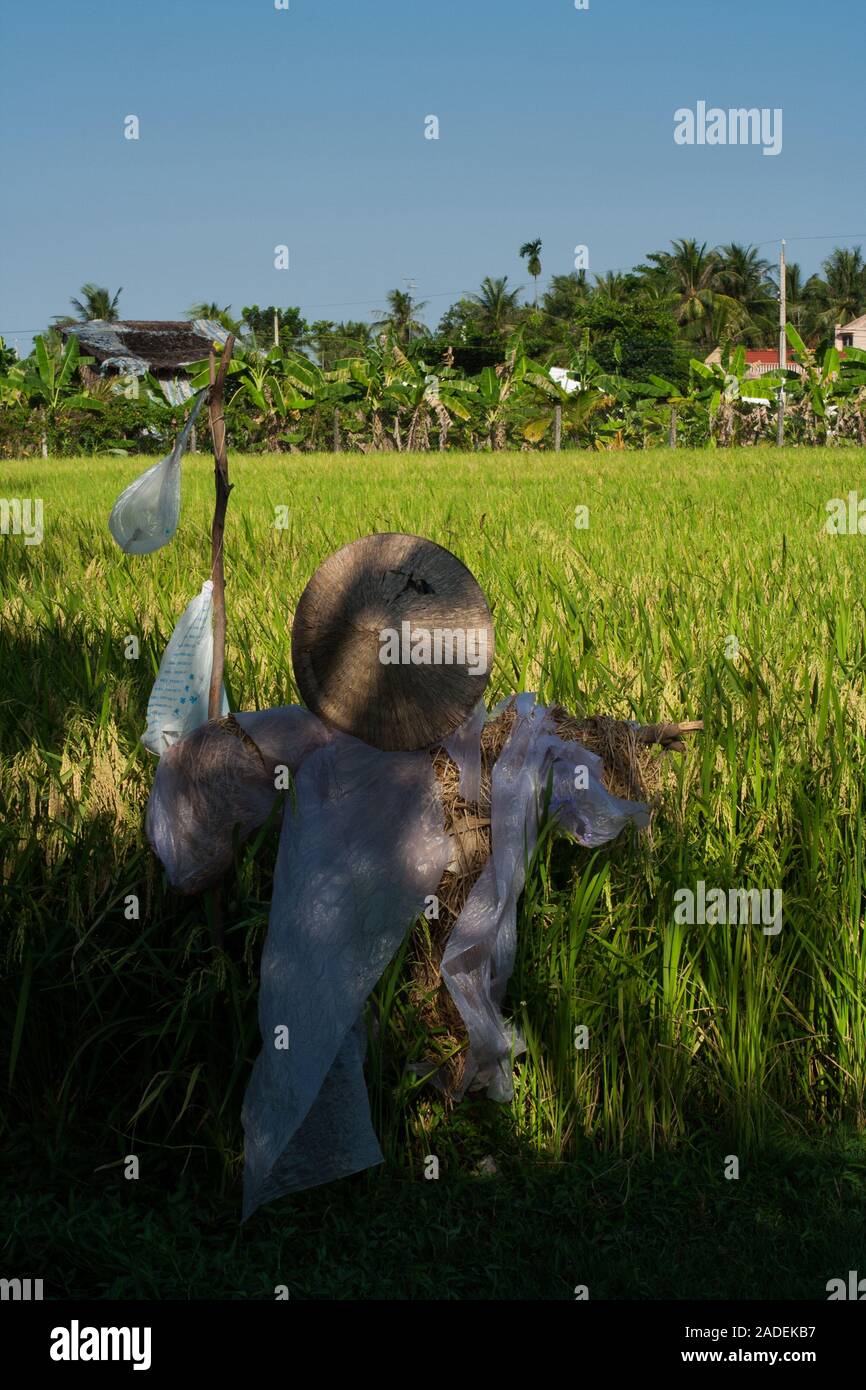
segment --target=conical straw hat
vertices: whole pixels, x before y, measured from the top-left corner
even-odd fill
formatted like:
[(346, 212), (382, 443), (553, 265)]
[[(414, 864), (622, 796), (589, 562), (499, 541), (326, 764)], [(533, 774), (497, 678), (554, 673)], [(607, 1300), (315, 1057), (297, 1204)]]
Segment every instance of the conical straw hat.
[(481, 588), (467, 567), (446, 549), (424, 538), (398, 533), (373, 534), (345, 546), (327, 558), (312, 577), (299, 602), (292, 633), (292, 661), (298, 687), (305, 704), (323, 720), (369, 744), (387, 750), (421, 749), (443, 741), (467, 718), (486, 689), (493, 658), (494, 636), (491, 615)]

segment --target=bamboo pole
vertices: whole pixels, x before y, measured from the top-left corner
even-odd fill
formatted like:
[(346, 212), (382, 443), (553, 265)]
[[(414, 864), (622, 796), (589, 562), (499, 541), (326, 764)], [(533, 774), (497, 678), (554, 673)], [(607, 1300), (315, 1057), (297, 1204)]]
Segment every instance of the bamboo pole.
[(209, 693), (208, 718), (219, 718), (224, 669), (226, 626), (224, 562), (224, 523), (229, 495), (233, 485), (229, 481), (228, 463), (225, 440), (224, 403), (225, 380), (235, 341), (234, 336), (229, 334), (217, 370), (213, 348), (210, 355), (209, 419), (215, 466), (215, 505), (211, 536), (212, 541), (213, 623), (213, 658)]
[[(228, 463), (225, 439), (224, 404), (225, 380), (235, 341), (234, 336), (228, 335), (217, 370), (213, 347), (210, 353), (209, 420), (215, 467), (215, 505), (211, 536), (212, 543), (213, 623), (213, 654), (208, 706), (208, 719), (219, 719), (224, 670), (226, 626), (224, 560), (224, 528), (227, 505), (232, 485), (229, 480)], [(224, 930), (221, 888), (217, 885), (209, 896), (213, 917), (213, 937), (215, 948), (224, 949)]]

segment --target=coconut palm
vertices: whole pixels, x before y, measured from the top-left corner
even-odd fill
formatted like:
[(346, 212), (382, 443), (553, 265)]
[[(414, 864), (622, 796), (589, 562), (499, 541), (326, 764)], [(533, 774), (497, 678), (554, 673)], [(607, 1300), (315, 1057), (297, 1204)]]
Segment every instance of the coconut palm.
[(863, 312), (866, 296), (866, 267), (860, 246), (854, 248), (836, 248), (828, 259), (824, 261), (823, 266), (828, 286), (841, 312), (852, 318)]
[(241, 322), (231, 314), (231, 305), (220, 306), (214, 302), (196, 302), (187, 309), (185, 316), (189, 320), (202, 319), (212, 320), (218, 323), (228, 332), (238, 336), (241, 328)]
[(492, 335), (503, 335), (509, 333), (519, 320), (520, 314), (518, 299), (522, 287), (512, 290), (507, 289), (507, 276), (494, 279), (487, 277), (482, 281), (480, 293), (468, 296), (469, 301), (473, 304), (476, 323), (479, 331)]
[(836, 324), (843, 324), (863, 313), (866, 308), (866, 272), (860, 247), (852, 248), (837, 248), (823, 263), (824, 278), (814, 275), (805, 286), (810, 305), (810, 324), (815, 338), (833, 341)]
[(104, 321), (119, 321), (119, 315), (117, 306), (122, 287), (112, 296), (108, 288), (89, 282), (80, 288), (81, 299), (73, 297), (70, 301), (76, 312), (74, 316), (68, 314), (55, 316), (53, 322), (61, 326), (76, 322), (99, 320)]
[(708, 248), (706, 242), (700, 245), (693, 239), (679, 239), (672, 242), (672, 251), (651, 253), (647, 258), (650, 264), (636, 267), (647, 284), (660, 283), (673, 292), (672, 306), (674, 315), (687, 338), (706, 347), (713, 346), (713, 310), (727, 304), (729, 321), (737, 321), (736, 302), (717, 287), (722, 260), (717, 252)]
[(800, 265), (795, 262), (791, 262), (786, 265), (786, 315), (787, 321), (793, 323), (800, 333), (808, 336), (806, 325), (809, 303), (806, 293), (806, 285)]
[(534, 281), (534, 304), (537, 309), (538, 301), (538, 278), (541, 274), (540, 252), (543, 241), (539, 238), (527, 242), (522, 245), (519, 252), (520, 258), (527, 258), (527, 269)]
[(381, 312), (382, 317), (374, 322), (373, 328), (389, 332), (393, 340), (404, 346), (428, 334), (427, 326), (416, 316), (426, 307), (426, 301), (415, 301), (408, 290), (395, 289), (386, 294), (387, 308)]
[(777, 318), (777, 290), (770, 277), (770, 263), (759, 255), (756, 247), (733, 243), (718, 248), (720, 262), (715, 281), (716, 290), (739, 306), (740, 314), (729, 313), (726, 320), (733, 326), (739, 324), (736, 335), (738, 341), (751, 346), (764, 344), (772, 334)]
[(594, 275), (595, 284), (594, 292), (617, 303), (625, 302), (628, 298), (631, 287), (630, 283), (631, 277), (616, 271), (610, 271), (602, 275)]
[(542, 303), (544, 312), (550, 317), (565, 320), (573, 318), (579, 306), (586, 303), (592, 293), (585, 270), (552, 276), (548, 288), (543, 297)]

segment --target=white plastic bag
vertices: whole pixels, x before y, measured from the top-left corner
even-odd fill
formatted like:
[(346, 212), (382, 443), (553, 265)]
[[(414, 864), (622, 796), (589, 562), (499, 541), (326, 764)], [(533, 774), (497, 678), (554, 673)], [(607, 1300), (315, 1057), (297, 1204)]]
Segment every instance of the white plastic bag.
[[(166, 648), (148, 704), (146, 729), (141, 740), (149, 751), (160, 755), (180, 738), (208, 720), (208, 699), (213, 658), (212, 610), (212, 580), (203, 583), (200, 594), (189, 603), (177, 624)], [(221, 693), (221, 715), (228, 714), (229, 707), (224, 686)]]
[(201, 392), (170, 454), (146, 471), (124, 490), (115, 503), (109, 519), (109, 530), (121, 549), (130, 554), (148, 554), (169, 542), (177, 529), (180, 510), (181, 459), (205, 394)]

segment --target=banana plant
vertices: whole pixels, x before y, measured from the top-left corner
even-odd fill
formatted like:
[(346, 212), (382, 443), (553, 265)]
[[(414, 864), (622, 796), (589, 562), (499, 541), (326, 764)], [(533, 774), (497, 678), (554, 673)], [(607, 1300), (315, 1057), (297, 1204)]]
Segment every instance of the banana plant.
[(60, 352), (50, 352), (41, 334), (34, 339), (34, 357), (12, 367), (9, 373), (0, 380), (1, 387), (43, 410), (47, 421), (53, 424), (59, 414), (75, 409), (101, 410), (101, 403), (90, 396), (72, 380), (78, 367), (91, 364), (94, 359), (81, 356), (78, 337), (71, 333)]
[(726, 445), (733, 442), (738, 403), (746, 400), (752, 390), (775, 391), (785, 384), (786, 378), (780, 371), (760, 376), (759, 382), (748, 377), (745, 346), (740, 345), (721, 363), (708, 364), (692, 358), (690, 364), (691, 399), (706, 411), (710, 446), (714, 447), (719, 443)]
[[(371, 449), (376, 450), (388, 450), (401, 445), (398, 414), (401, 402), (394, 394), (397, 371), (386, 335), (382, 335), (379, 344), (360, 356), (338, 360), (327, 376), (336, 384), (349, 388), (359, 397), (363, 413), (369, 417), (372, 427)], [(387, 417), (395, 417), (395, 437), (386, 430)]]
[(516, 396), (526, 381), (529, 365), (518, 334), (509, 344), (504, 361), (495, 367), (485, 367), (475, 380), (477, 393), (475, 402), (488, 449), (505, 449), (507, 439), (505, 416), (507, 405)]
[(671, 448), (676, 446), (677, 420), (694, 406), (694, 392), (683, 393), (680, 387), (655, 374), (650, 374), (649, 381), (635, 384), (635, 390), (639, 397), (636, 406), (644, 431), (660, 441), (666, 427), (668, 444)]
[(93, 358), (81, 357), (77, 335), (70, 334), (66, 344), (58, 350), (50, 350), (41, 334), (35, 338), (33, 358), (13, 366), (5, 376), (0, 377), (0, 395), (11, 404), (24, 404), (33, 408), (41, 425), (41, 449), (43, 457), (48, 457), (48, 428), (56, 425), (59, 417), (76, 410), (97, 411), (102, 409), (102, 402), (81, 389), (74, 380), (77, 367), (92, 364)]
[[(303, 432), (291, 431), (287, 427), (298, 422), (302, 414), (323, 402), (326, 393), (324, 372), (302, 354), (275, 345), (266, 352), (236, 346), (227, 374), (227, 403), (231, 405), (239, 399), (249, 402), (257, 413), (257, 421), (263, 428), (270, 445), (276, 448), (277, 442), (298, 443), (303, 439)], [(209, 363), (200, 361), (191, 368), (193, 389), (205, 388), (209, 379)]]
[(396, 343), (391, 345), (391, 352), (395, 365), (400, 371), (400, 377), (391, 383), (391, 397), (397, 404), (398, 422), (401, 416), (409, 418), (405, 446), (408, 451), (428, 448), (431, 417), (435, 416), (439, 424), (440, 448), (445, 448), (448, 432), (454, 418), (466, 421), (471, 418), (471, 412), (462, 397), (477, 390), (475, 384), (464, 379), (450, 366), (442, 366), (436, 371), (431, 371), (423, 361), (412, 362)]
[(834, 386), (839, 379), (841, 365), (838, 350), (834, 347), (830, 347), (826, 350), (821, 367), (818, 367), (815, 355), (805, 344), (793, 324), (786, 324), (786, 337), (805, 373), (803, 381), (804, 391), (809, 397), (814, 415), (822, 421), (826, 420), (827, 412)]
[(613, 397), (605, 394), (598, 386), (580, 385), (576, 390), (570, 390), (551, 378), (543, 368), (535, 364), (528, 364), (523, 383), (534, 393), (535, 398), (541, 406), (541, 413), (535, 414), (523, 428), (524, 439), (536, 445), (546, 436), (559, 415), (565, 432), (579, 435), (593, 416), (605, 406), (613, 403)]

